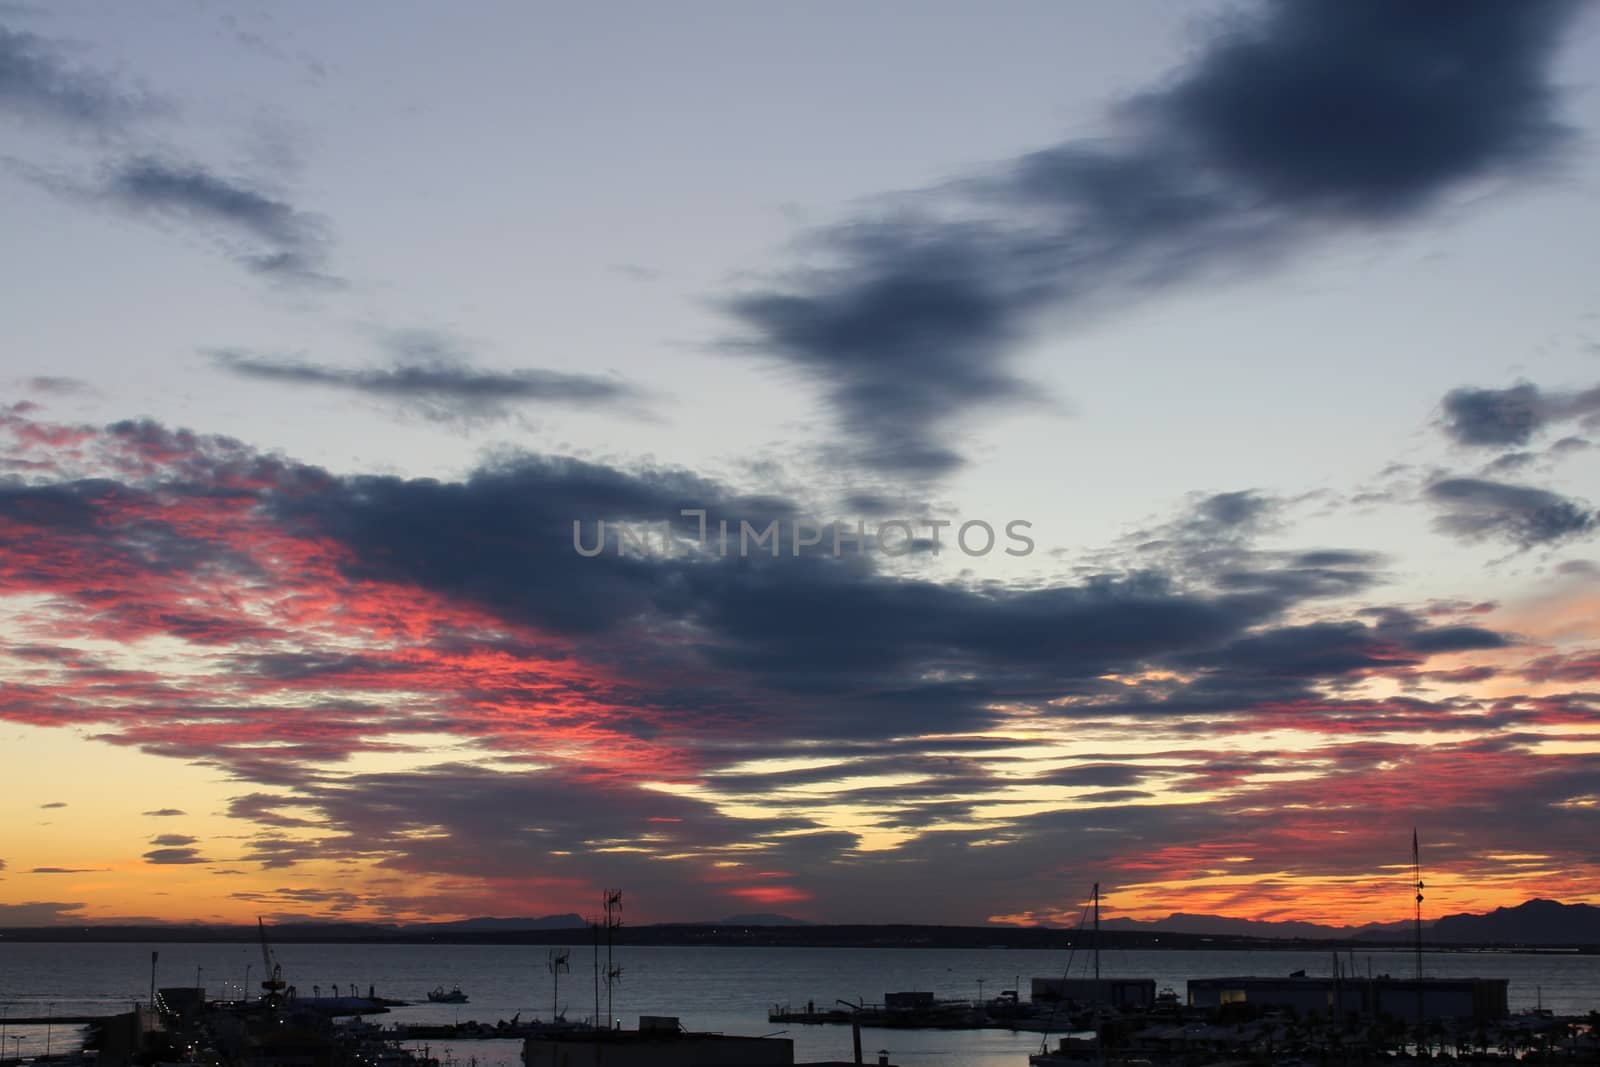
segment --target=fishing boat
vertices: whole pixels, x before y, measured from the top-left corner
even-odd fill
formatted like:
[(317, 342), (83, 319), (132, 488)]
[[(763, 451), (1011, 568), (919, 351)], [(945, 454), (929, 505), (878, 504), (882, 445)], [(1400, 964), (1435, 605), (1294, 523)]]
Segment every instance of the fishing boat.
[(468, 997), (457, 984), (447, 993), (441, 985), (427, 994), (428, 1001), (436, 1003), (443, 1003), (460, 1004), (468, 1002)]

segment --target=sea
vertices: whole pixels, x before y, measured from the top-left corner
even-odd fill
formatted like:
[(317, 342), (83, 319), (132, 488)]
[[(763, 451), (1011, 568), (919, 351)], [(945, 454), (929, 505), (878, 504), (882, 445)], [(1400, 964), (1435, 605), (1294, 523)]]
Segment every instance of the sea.
[[(273, 947), (286, 979), (304, 996), (351, 988), (414, 1002), (373, 1021), (443, 1022), (548, 1019), (555, 1006), (573, 1021), (599, 1014), (636, 1027), (640, 1015), (676, 1016), (688, 1030), (746, 1035), (781, 1035), (793, 1039), (797, 1062), (852, 1058), (848, 1026), (771, 1024), (766, 1017), (774, 1007), (831, 1006), (838, 1000), (879, 1004), (890, 991), (929, 991), (942, 999), (975, 999), (1018, 988), (1026, 1000), (1031, 977), (1085, 976), (1088, 954), (1021, 949), (661, 947), (616, 947), (611, 961), (622, 973), (609, 989), (597, 982), (593, 945), (570, 945), (570, 970), (553, 985), (547, 946), (288, 944)], [(59, 1053), (81, 1045), (80, 1025), (6, 1025), (5, 1018), (114, 1014), (148, 998), (152, 951), (158, 952), (157, 986), (204, 986), (211, 998), (234, 998), (263, 978), (259, 946), (243, 944), (0, 943), (0, 1037), (7, 1057)], [(1541, 1007), (1566, 1015), (1600, 1010), (1600, 956), (1556, 953), (1453, 952), (1424, 954), (1424, 973), (1432, 977), (1507, 977), (1512, 1011)], [(1184, 996), (1187, 978), (1332, 973), (1332, 953), (1325, 951), (1107, 950), (1100, 957), (1103, 976), (1150, 978)], [(883, 1030), (863, 1029), (864, 1060), (874, 1064), (881, 1050), (902, 1067), (1025, 1067), (1027, 1054), (1040, 1048), (1041, 1034), (1028, 1032)], [(520, 1042), (512, 1041), (414, 1042), (451, 1067), (520, 1067)], [(1346, 973), (1410, 976), (1416, 964), (1410, 951), (1359, 951), (1338, 956)], [(428, 1003), (427, 991), (458, 986), (470, 997), (466, 1005)], [(598, 973), (607, 968), (602, 948)]]

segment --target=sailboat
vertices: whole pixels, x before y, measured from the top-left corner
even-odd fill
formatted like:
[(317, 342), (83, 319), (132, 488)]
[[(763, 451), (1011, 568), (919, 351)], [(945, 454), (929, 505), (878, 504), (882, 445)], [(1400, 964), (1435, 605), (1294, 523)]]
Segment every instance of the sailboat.
[[(1033, 979), (1033, 998), (1035, 1002), (1051, 997), (1059, 1003), (1074, 1002), (1090, 1005), (1090, 1010), (1071, 1025), (1080, 1030), (1094, 1026), (1121, 1007), (1130, 1003), (1142, 1008), (1154, 1006), (1156, 985), (1152, 979), (1115, 980), (1102, 978), (1100, 963), (1100, 883), (1093, 885), (1091, 906), (1093, 919), (1091, 942), (1093, 962), (1093, 979), (1073, 979), (1064, 973), (1060, 979)], [(1048, 1050), (1048, 1035), (1057, 1016), (1053, 1008), (1050, 1026), (1043, 1033), (1040, 1052), (1030, 1055), (1029, 1060), (1034, 1067), (1061, 1067), (1068, 1064), (1098, 1063), (1102, 1061), (1102, 1051), (1098, 1034), (1093, 1037), (1062, 1036), (1055, 1051)]]

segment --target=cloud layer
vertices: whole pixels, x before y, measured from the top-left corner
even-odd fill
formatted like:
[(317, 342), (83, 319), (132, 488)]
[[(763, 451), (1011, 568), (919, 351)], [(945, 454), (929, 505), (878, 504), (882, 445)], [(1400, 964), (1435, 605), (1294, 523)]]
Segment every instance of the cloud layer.
[[(872, 920), (902, 916), (905, 877), (938, 878), (954, 903), (928, 918), (1050, 917), (1048, 857), (1070, 852), (1101, 868), (1126, 907), (1227, 907), (1238, 884), (1286, 911), (1355, 870), (1379, 871), (1418, 818), (1458, 845), (1440, 862), (1440, 886), (1535, 885), (1555, 894), (1594, 868), (1580, 832), (1594, 759), (1543, 747), (1585, 733), (1598, 713), (1580, 650), (1554, 660), (1468, 604), (1415, 608), (1373, 601), (1385, 561), (1342, 548), (1264, 549), (1257, 541), (1282, 527), (1282, 502), (1256, 491), (1204, 495), (1112, 565), (1034, 588), (885, 572), (869, 556), (725, 557), (693, 545), (684, 519), (682, 552), (573, 553), (572, 520), (670, 520), (685, 505), (761, 520), (798, 513), (782, 496), (745, 494), (686, 470), (618, 467), (538, 455), (510, 456), (459, 481), (334, 475), (229, 441), (132, 421), (98, 429), (45, 425), (11, 415), (12, 456), (38, 461), (0, 488), (0, 594), (40, 606), (10, 617), (0, 717), (44, 728), (70, 724), (110, 743), (219, 769), (239, 784), (228, 811), (245, 833), (207, 840), (181, 830), (140, 839), (145, 864), (212, 873), (359, 870), (363, 880), (335, 900), (277, 893), (278, 906), (392, 916), (580, 909), (600, 884), (627, 884), (662, 918), (702, 914), (708, 893), (733, 904)], [(112, 652), (157, 637), (183, 648), (183, 672), (159, 676)], [(1528, 851), (1527, 812), (1540, 812), (1540, 846), (1567, 875), (1502, 864), (1494, 855)], [(1471, 685), (1523, 670), (1528, 692), (1475, 698)], [(1441, 490), (1459, 508), (1477, 507), (1481, 489)], [(1401, 773), (1437, 783), (1426, 799), (1399, 783)], [(407, 757), (411, 770), (363, 767), (378, 757)]]
[(366, 396), (434, 421), (470, 423), (503, 418), (524, 407), (591, 407), (636, 405), (643, 397), (640, 391), (618, 379), (533, 368), (491, 370), (474, 367), (459, 348), (438, 338), (424, 337), (420, 340), (403, 334), (391, 366), (350, 368), (231, 350), (210, 353), (219, 369), (253, 381), (337, 390)]
[(1065, 142), (996, 166), (988, 176), (890, 198), (879, 211), (809, 235), (811, 262), (727, 300), (727, 310), (746, 331), (735, 347), (798, 368), (817, 381), (864, 466), (898, 474), (932, 478), (960, 465), (959, 415), (1025, 399), (1036, 392), (1012, 370), (1012, 358), (1040, 316), (1129, 300), (1178, 282), (1262, 264), (1313, 237), (1412, 219), (1469, 182), (1527, 173), (1545, 164), (1568, 137), (1547, 67), (1574, 4), (1562, 2), (1393, 5), (1379, 0), (1319, 0), (1269, 6), (1220, 22), (1206, 48), (1166, 84), (1136, 96), (1114, 111), (1106, 139)]

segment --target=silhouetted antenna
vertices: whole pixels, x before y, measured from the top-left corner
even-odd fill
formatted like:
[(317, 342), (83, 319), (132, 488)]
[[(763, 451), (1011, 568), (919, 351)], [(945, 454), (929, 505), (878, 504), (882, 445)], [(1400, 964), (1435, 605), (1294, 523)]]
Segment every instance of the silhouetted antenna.
[(1420, 871), (1420, 858), (1419, 843), (1416, 828), (1413, 832), (1413, 861), (1415, 889), (1415, 954), (1416, 978), (1420, 984), (1423, 976), (1422, 961), (1422, 930), (1421, 907), (1424, 900), (1423, 889), (1425, 888)]
[(614, 1025), (615, 1018), (613, 1005), (615, 984), (620, 981), (623, 972), (621, 967), (615, 965), (613, 961), (614, 934), (622, 925), (622, 890), (606, 890), (604, 897), (604, 919), (606, 930), (606, 967), (605, 980), (607, 996), (607, 1021), (608, 1029)]
[(559, 977), (561, 973), (566, 972), (570, 973), (570, 949), (564, 948), (559, 949), (551, 948), (548, 953), (547, 967), (553, 978), (552, 1022), (559, 1018)]
[(1422, 958), (1423, 944), (1421, 909), (1424, 898), (1424, 885), (1420, 871), (1420, 852), (1417, 832), (1414, 826), (1413, 833), (1413, 863), (1415, 890), (1415, 959), (1416, 1001), (1418, 1019), (1419, 1037), (1423, 1032), (1424, 1023), (1423, 962)]

